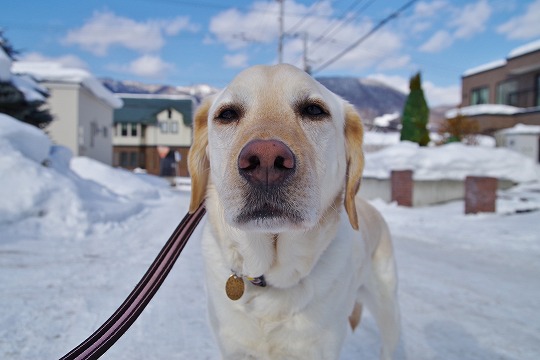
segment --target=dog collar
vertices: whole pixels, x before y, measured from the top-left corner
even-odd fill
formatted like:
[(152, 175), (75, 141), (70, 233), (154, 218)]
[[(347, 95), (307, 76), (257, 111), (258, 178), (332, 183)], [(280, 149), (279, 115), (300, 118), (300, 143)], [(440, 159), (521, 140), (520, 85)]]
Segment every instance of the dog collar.
[[(233, 301), (237, 300), (241, 298), (245, 290), (245, 286), (244, 281), (242, 276), (238, 276), (234, 271), (228, 279), (225, 286), (225, 291), (227, 296)], [(262, 276), (256, 277), (250, 277), (246, 276), (245, 278), (253, 284), (253, 285), (261, 287), (266, 287), (266, 281), (263, 274)]]

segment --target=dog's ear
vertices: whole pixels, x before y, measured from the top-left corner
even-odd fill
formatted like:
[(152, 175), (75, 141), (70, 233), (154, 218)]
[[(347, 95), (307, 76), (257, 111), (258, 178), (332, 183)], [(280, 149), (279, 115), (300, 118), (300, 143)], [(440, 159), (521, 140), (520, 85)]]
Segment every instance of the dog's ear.
[(204, 200), (209, 176), (210, 165), (207, 153), (208, 139), (208, 113), (212, 102), (212, 98), (207, 98), (197, 110), (194, 119), (194, 126), (193, 143), (188, 155), (188, 167), (191, 178), (191, 199), (189, 209), (189, 213), (194, 213)]
[(351, 104), (345, 104), (345, 124), (346, 158), (347, 162), (346, 183), (344, 204), (351, 224), (355, 230), (359, 230), (358, 218), (356, 209), (355, 198), (360, 186), (362, 174), (364, 166), (363, 145), (363, 126), (359, 115), (355, 110)]

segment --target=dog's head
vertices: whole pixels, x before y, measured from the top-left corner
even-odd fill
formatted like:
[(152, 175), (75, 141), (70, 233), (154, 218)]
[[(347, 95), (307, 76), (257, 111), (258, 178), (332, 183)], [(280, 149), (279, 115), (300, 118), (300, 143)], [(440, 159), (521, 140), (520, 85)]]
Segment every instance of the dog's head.
[(223, 206), (225, 219), (230, 225), (242, 229), (278, 233), (285, 230), (311, 228), (319, 222), (325, 211), (344, 195), (345, 207), (353, 228), (359, 229), (354, 199), (359, 187), (363, 166), (362, 138), (363, 130), (360, 119), (352, 106), (331, 92), (304, 72), (290, 65), (252, 67), (242, 72), (220, 93), (203, 103), (196, 113), (194, 127), (194, 141), (189, 156), (189, 170), (192, 177), (192, 193), (190, 212), (194, 212), (204, 200), (209, 179), (216, 188), (220, 202)]

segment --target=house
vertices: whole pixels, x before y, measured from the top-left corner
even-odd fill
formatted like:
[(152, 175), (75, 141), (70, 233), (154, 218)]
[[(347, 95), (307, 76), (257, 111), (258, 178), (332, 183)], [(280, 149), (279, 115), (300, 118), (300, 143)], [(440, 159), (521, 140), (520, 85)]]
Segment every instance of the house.
[(447, 119), (453, 117), (460, 113), (477, 121), (482, 133), (492, 134), (497, 130), (512, 127), (519, 123), (533, 125), (540, 125), (540, 39), (512, 50), (505, 59), (500, 59), (465, 71), (462, 77), (462, 99), (460, 108), (451, 110), (446, 115)]
[(50, 95), (47, 102), (54, 120), (46, 129), (53, 142), (68, 147), (72, 152), (74, 156), (86, 156), (112, 166), (112, 138), (111, 129), (113, 122), (113, 110), (122, 107), (122, 101), (108, 90), (91, 74), (85, 70), (65, 67), (58, 63), (44, 62), (13, 62), (12, 73), (30, 75), (49, 91)]
[(192, 142), (192, 123), (195, 100), (192, 96), (183, 95), (130, 94), (119, 94), (125, 106), (114, 111), (114, 131), (113, 140), (114, 148), (113, 165), (129, 169), (141, 168), (152, 174), (166, 176), (188, 176), (187, 163), (187, 155)]
[(495, 135), (497, 146), (507, 147), (533, 159), (540, 164), (540, 125), (527, 125), (519, 124), (514, 127), (497, 131)]

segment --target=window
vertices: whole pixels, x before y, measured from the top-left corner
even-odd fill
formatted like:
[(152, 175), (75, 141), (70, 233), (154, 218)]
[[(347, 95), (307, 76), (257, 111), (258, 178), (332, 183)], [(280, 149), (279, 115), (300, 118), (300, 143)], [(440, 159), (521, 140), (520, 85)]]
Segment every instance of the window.
[(106, 126), (105, 125), (102, 129), (103, 136), (106, 138), (108, 137), (108, 127)]
[(130, 124), (131, 126), (131, 136), (133, 137), (137, 137), (138, 135), (138, 133), (137, 124), (132, 124), (134, 123)]
[(121, 126), (121, 135), (122, 137), (126, 137), (128, 134), (128, 124), (126, 123), (122, 123)]
[(168, 109), (167, 111), (168, 119), (171, 119), (172, 117), (172, 109)]
[(503, 104), (508, 105), (517, 106), (517, 81), (506, 81), (498, 84), (497, 89), (497, 104)]
[(170, 124), (170, 132), (173, 133), (178, 133), (178, 122), (176, 121), (171, 121)]
[(120, 158), (119, 165), (122, 167), (128, 167), (128, 154), (130, 153), (124, 152), (120, 152)]
[(167, 133), (168, 131), (168, 123), (165, 121), (161, 122), (160, 123), (160, 128), (162, 133)]
[(138, 156), (137, 152), (131, 152), (130, 155), (130, 167), (137, 167), (138, 165)]
[(471, 101), (470, 105), (487, 104), (489, 100), (489, 91), (488, 87), (479, 87), (481, 88), (476, 88), (472, 90), (471, 95)]

